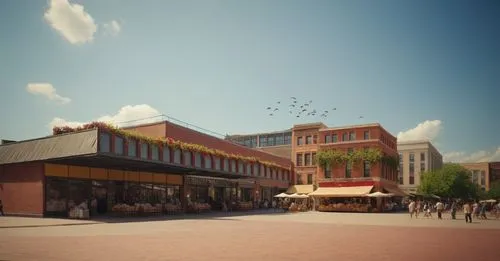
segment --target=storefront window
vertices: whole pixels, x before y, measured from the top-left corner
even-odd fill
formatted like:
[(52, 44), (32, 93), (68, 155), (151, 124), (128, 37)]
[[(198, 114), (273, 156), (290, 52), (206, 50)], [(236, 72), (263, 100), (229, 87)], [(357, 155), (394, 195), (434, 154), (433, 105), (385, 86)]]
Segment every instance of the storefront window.
[(192, 202), (203, 203), (208, 203), (209, 192), (209, 188), (206, 186), (192, 186), (191, 189), (190, 198)]
[(174, 163), (179, 164), (181, 164), (181, 153), (182, 153), (180, 149), (175, 149), (174, 154)]
[(116, 136), (115, 135), (114, 149), (114, 153), (118, 155), (123, 155), (124, 153), (124, 139), (122, 137)]
[(110, 134), (103, 132), (101, 132), (99, 136), (99, 152), (105, 152), (103, 153), (110, 152), (110, 143), (111, 141), (110, 136), (111, 138)]
[(46, 187), (46, 204), (45, 209), (48, 215), (60, 213), (64, 216), (67, 212), (68, 188), (68, 181), (61, 179), (47, 178)]
[(146, 143), (141, 143), (141, 149), (140, 153), (141, 159), (148, 159), (148, 144)]
[(163, 149), (163, 161), (166, 162), (170, 162), (170, 150), (168, 146), (164, 146)]
[(137, 142), (135, 140), (131, 139), (129, 139), (128, 142), (128, 156), (131, 157), (137, 157)]
[(89, 209), (90, 196), (91, 196), (90, 189), (91, 191), (90, 185), (91, 185), (89, 181), (73, 180), (69, 180), (69, 194), (68, 209), (70, 210), (75, 207), (81, 208), (84, 209)]
[(151, 159), (154, 160), (158, 161), (159, 159), (159, 149), (158, 145), (151, 145)]
[(166, 204), (167, 194), (167, 190), (165, 185), (161, 185), (155, 184), (154, 183), (152, 193), (151, 204)]
[(240, 197), (242, 202), (251, 202), (252, 200), (252, 189), (250, 188), (241, 188), (240, 191)]
[(167, 202), (173, 204), (180, 204), (180, 187), (178, 186), (167, 185), (166, 188), (167, 193), (166, 194), (167, 198)]
[(213, 168), (212, 167), (212, 161), (210, 156), (209, 155), (205, 155), (204, 158), (204, 168), (209, 169)]
[(102, 214), (103, 214), (107, 213), (108, 209), (108, 191), (106, 182), (92, 181), (92, 194), (91, 201), (90, 205), (91, 215)]

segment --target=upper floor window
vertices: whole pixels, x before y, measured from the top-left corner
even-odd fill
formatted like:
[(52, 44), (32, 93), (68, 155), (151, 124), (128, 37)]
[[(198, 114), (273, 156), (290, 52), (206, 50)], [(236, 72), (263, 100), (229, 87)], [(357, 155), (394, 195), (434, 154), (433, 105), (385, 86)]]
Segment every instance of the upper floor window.
[(325, 165), (324, 171), (324, 175), (325, 179), (329, 179), (332, 177), (331, 173), (332, 175), (331, 171), (332, 173), (331, 167), (332, 166), (328, 165), (326, 167)]
[(223, 169), (225, 172), (229, 172), (229, 160), (226, 158), (224, 158), (223, 161)]
[(351, 131), (349, 134), (349, 140), (351, 141), (355, 141), (356, 140), (356, 136), (354, 131)]
[(342, 141), (348, 141), (348, 134), (347, 133), (343, 133), (342, 137)]
[(287, 145), (291, 144), (291, 138), (292, 138), (291, 134), (285, 134), (284, 139), (284, 144)]
[(124, 153), (124, 139), (122, 137), (116, 136), (115, 135), (114, 149), (114, 153), (118, 155), (123, 155)]
[(263, 136), (259, 137), (259, 145), (260, 147), (264, 147), (268, 146), (267, 143), (267, 136)]
[(338, 143), (338, 134), (333, 134), (332, 137), (332, 142), (336, 143), (337, 141)]
[(158, 161), (159, 159), (159, 149), (158, 145), (154, 144), (155, 145), (151, 145), (151, 159), (154, 160)]
[(345, 178), (351, 178), (352, 174), (352, 164), (349, 162), (346, 163), (345, 172)]
[(163, 149), (163, 161), (166, 162), (170, 162), (170, 148), (168, 146), (164, 146)]
[(371, 173), (371, 167), (370, 162), (366, 161), (364, 161), (363, 177), (370, 177)]
[(129, 139), (128, 141), (128, 145), (127, 149), (128, 149), (127, 153), (129, 157), (137, 157), (137, 144), (135, 140)]
[(281, 134), (280, 134), (276, 136), (275, 139), (275, 144), (276, 146), (283, 145), (284, 143), (284, 136)]
[(415, 161), (415, 157), (414, 153), (410, 153), (409, 156), (409, 160), (410, 162), (414, 162)]
[(231, 160), (230, 165), (231, 163), (231, 172), (232, 172), (236, 173), (237, 171), (237, 165), (235, 160)]
[(184, 154), (184, 165), (191, 166), (192, 164), (192, 153), (189, 151), (184, 151), (183, 156)]
[(425, 161), (425, 153), (420, 153), (420, 161)]
[(244, 174), (248, 175), (251, 175), (252, 173), (252, 165), (249, 163), (247, 163), (246, 166), (246, 173)]
[(266, 167), (266, 177), (269, 178), (271, 177), (271, 169), (268, 167)]
[(210, 155), (205, 155), (204, 158), (204, 168), (209, 169), (213, 168), (212, 167), (212, 160)]
[(313, 175), (312, 174), (308, 174), (307, 177), (307, 184), (313, 184)]
[(215, 169), (217, 170), (221, 170), (221, 159), (219, 157), (215, 156), (213, 157), (214, 165)]
[(238, 172), (239, 174), (243, 174), (244, 172), (244, 165), (242, 161), (238, 161)]
[(325, 143), (331, 143), (331, 136), (330, 135), (326, 135), (325, 138)]
[(425, 162), (421, 162), (420, 165), (420, 173), (421, 173), (425, 172), (426, 168), (425, 167)]
[(259, 176), (259, 167), (258, 163), (254, 163), (253, 166), (253, 175), (255, 176)]
[(260, 166), (260, 171), (259, 176), (264, 177), (266, 176), (266, 171), (265, 173), (266, 169), (265, 167), (262, 163)]
[(198, 168), (201, 168), (202, 166), (202, 157), (201, 153), (197, 152), (195, 152), (194, 155), (194, 166)]
[(305, 161), (304, 159), (305, 163), (304, 161), (305, 165), (304, 163), (305, 166), (310, 166), (311, 164), (311, 155), (310, 153), (306, 153), (305, 156)]
[(140, 155), (141, 159), (148, 159), (148, 147), (149, 147), (147, 143), (141, 143), (140, 146), (141, 150), (140, 151)]
[(403, 161), (403, 154), (399, 153), (399, 162), (402, 163)]
[(99, 152), (110, 152), (111, 144), (111, 135), (108, 133), (101, 132), (99, 136)]
[(366, 140), (370, 139), (370, 132), (368, 131), (364, 131), (364, 140)]
[(303, 154), (299, 153), (296, 155), (296, 165), (298, 166), (302, 166), (303, 164)]
[(314, 151), (312, 154), (312, 165), (316, 165), (317, 164), (316, 161), (316, 154)]
[(297, 137), (297, 145), (303, 145), (303, 137)]
[(275, 143), (275, 137), (273, 136), (268, 136), (267, 141), (267, 146), (273, 146), (277, 145)]
[(174, 152), (174, 163), (179, 164), (181, 164), (181, 157), (182, 153), (180, 149), (175, 149)]
[(318, 135), (317, 137), (317, 135), (313, 135), (313, 144), (317, 144)]
[(306, 144), (312, 144), (312, 136), (306, 136)]

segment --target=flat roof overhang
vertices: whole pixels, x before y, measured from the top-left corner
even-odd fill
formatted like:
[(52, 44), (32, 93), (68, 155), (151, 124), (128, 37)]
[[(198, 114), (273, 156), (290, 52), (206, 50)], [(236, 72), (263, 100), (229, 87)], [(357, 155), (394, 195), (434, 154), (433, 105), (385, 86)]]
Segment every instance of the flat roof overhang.
[(245, 175), (223, 172), (225, 171), (210, 170), (185, 166), (173, 163), (169, 163), (147, 160), (131, 158), (123, 156), (105, 154), (101, 153), (96, 153), (92, 154), (82, 155), (77, 156), (55, 159), (44, 160), (47, 163), (62, 164), (80, 166), (115, 169), (129, 171), (138, 171), (173, 174), (184, 175), (193, 175), (207, 177), (234, 179), (250, 179), (253, 178)]

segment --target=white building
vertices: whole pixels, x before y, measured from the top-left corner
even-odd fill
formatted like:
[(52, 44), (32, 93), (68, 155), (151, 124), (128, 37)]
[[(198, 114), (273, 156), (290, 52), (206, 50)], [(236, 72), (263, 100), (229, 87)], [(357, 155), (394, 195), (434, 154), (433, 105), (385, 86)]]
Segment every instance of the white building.
[(425, 172), (441, 168), (443, 164), (442, 156), (436, 148), (432, 144), (430, 141), (409, 141), (407, 142), (398, 142), (397, 147), (399, 154), (399, 161), (400, 159), (398, 176), (399, 182), (399, 187), (403, 190), (410, 193), (414, 193), (420, 184), (421, 174)]

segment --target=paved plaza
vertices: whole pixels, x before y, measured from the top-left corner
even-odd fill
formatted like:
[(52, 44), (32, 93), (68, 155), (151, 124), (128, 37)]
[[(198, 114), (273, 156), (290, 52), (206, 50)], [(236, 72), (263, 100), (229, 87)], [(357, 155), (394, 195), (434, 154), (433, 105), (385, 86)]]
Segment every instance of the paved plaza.
[(182, 218), (138, 219), (111, 219), (96, 221), (79, 221), (51, 219), (0, 217), (0, 260), (195, 260), (309, 260), (352, 260), (356, 261), (403, 260), (407, 261), (426, 260), (479, 260), (483, 261), (498, 260), (498, 238), (500, 238), (500, 220), (476, 220), (471, 224), (466, 224), (462, 216), (458, 216), (459, 220), (451, 220), (446, 215), (444, 220), (430, 219), (411, 219), (405, 214), (311, 213), (287, 214), (266, 213), (254, 214), (209, 214), (202, 216), (186, 216)]

